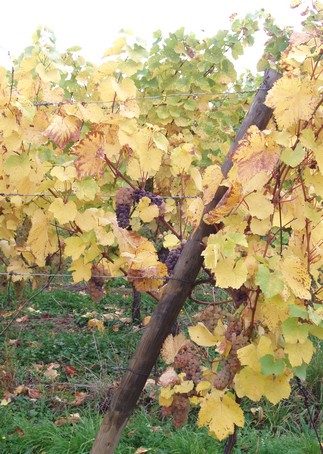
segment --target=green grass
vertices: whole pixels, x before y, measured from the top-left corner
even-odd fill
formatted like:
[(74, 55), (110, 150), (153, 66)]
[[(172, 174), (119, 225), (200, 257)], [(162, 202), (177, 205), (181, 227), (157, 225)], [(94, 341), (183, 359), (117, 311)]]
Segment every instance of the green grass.
[[(132, 296), (130, 290), (121, 286), (117, 290), (112, 290), (99, 304), (93, 303), (86, 294), (69, 292), (58, 289), (40, 294), (31, 302), (32, 312), (26, 307), (18, 317), (27, 315), (29, 320), (13, 323), (0, 340), (4, 346), (0, 351), (0, 400), (6, 388), (13, 392), (19, 384), (41, 391), (41, 398), (30, 399), (26, 392), (13, 397), (8, 406), (0, 406), (0, 454), (76, 454), (89, 453), (101, 421), (102, 414), (135, 349), (142, 328), (119, 320), (121, 309), (123, 317), (130, 317)], [(304, 397), (295, 383), (291, 397), (274, 406), (265, 401), (257, 403), (245, 403), (246, 427), (238, 432), (238, 440), (233, 453), (275, 454), (279, 452), (286, 454), (317, 454), (321, 451), (309, 422), (309, 417), (304, 405)], [(205, 428), (198, 429), (194, 412), (181, 430), (175, 430), (170, 419), (162, 417), (157, 403), (144, 393), (120, 440), (116, 454), (132, 454), (140, 447), (150, 448), (149, 453), (162, 454), (206, 454), (223, 452), (223, 444), (210, 437)], [(307, 375), (306, 390), (310, 409), (317, 423), (321, 419), (323, 362), (322, 345), (317, 342), (315, 355)], [(95, 312), (97, 318), (102, 319), (104, 314), (110, 314), (110, 318), (105, 321), (105, 331), (91, 330), (88, 326), (89, 312)], [(59, 376), (53, 381), (36, 369), (34, 364), (43, 365), (44, 371), (49, 363), (59, 363)], [(190, 304), (181, 312), (180, 325), (185, 328), (191, 322), (195, 307)], [(14, 301), (9, 304), (3, 295), (0, 300), (4, 327), (11, 315), (6, 316), (14, 307)], [(144, 297), (142, 303), (142, 316), (150, 315), (156, 304), (150, 297)], [(79, 412), (80, 421), (56, 426), (55, 421)], [(77, 392), (87, 392), (89, 397), (79, 406), (72, 405)], [(209, 297), (201, 289), (198, 298), (205, 299)], [(77, 371), (71, 375), (66, 371), (66, 365)], [(261, 407), (261, 412), (253, 412), (253, 407)], [(157, 369), (162, 370), (158, 362)]]

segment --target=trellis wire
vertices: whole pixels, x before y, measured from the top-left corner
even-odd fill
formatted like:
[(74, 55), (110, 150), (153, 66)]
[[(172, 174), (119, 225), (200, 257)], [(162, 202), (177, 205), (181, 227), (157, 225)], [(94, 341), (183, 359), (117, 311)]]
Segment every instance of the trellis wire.
[[(253, 94), (261, 90), (266, 90), (260, 87), (261, 88), (250, 90), (235, 91), (233, 92), (229, 91), (221, 92), (222, 91), (214, 92), (203, 92), (181, 93), (175, 93), (154, 95), (142, 96), (128, 98), (124, 101), (118, 101), (122, 103), (129, 101), (139, 101), (152, 99), (164, 99), (176, 97), (187, 97), (218, 96), (222, 95), (224, 100), (226, 96), (240, 95), (247, 94)], [(38, 102), (34, 103), (34, 107), (44, 107), (64, 105), (71, 105), (80, 104), (84, 105), (95, 104), (112, 104), (116, 102), (116, 100), (98, 101), (85, 100), (81, 101), (73, 100), (64, 100), (66, 101), (44, 102)]]
[[(55, 195), (50, 193), (46, 194), (46, 193), (33, 194), (13, 193), (0, 193), (0, 196), (7, 197), (12, 197), (16, 196), (25, 197), (55, 197)], [(170, 196), (165, 196), (155, 195), (163, 199), (187, 199), (202, 198), (202, 196), (174, 196), (168, 195)], [(71, 194), (61, 194), (62, 197), (71, 197), (76, 196), (75, 192)], [(107, 199), (111, 198), (115, 198), (117, 196), (114, 194), (110, 195), (103, 196), (103, 198)]]
[[(119, 276), (94, 275), (91, 275), (91, 278), (105, 279), (110, 280), (122, 279), (147, 280), (175, 280), (184, 281), (178, 278), (174, 278), (171, 276), (153, 276), (149, 277), (125, 275)], [(73, 277), (71, 274), (63, 273), (27, 273), (5, 272), (0, 272), (0, 276), (7, 276), (12, 277), (16, 276), (27, 277), (48, 277), (55, 278), (57, 277), (73, 279)]]

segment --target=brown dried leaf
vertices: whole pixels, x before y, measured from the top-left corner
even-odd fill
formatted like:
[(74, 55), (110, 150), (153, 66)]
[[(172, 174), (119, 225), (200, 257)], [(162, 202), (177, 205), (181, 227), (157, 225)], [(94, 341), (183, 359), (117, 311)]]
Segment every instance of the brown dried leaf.
[(37, 389), (34, 389), (28, 388), (28, 397), (31, 399), (40, 399), (42, 397), (41, 394), (41, 390)]
[(180, 379), (173, 367), (168, 367), (159, 378), (158, 383), (160, 386), (165, 387), (172, 385), (180, 384)]
[(78, 422), (81, 420), (79, 413), (74, 413), (76, 414), (69, 414), (69, 416), (65, 418), (63, 417), (62, 417), (55, 421), (55, 425), (59, 427), (60, 427), (64, 424), (69, 424), (73, 423)]
[(183, 346), (189, 343), (189, 340), (186, 339), (184, 334), (182, 333), (181, 333), (175, 336), (171, 335), (170, 335), (166, 338), (162, 347), (161, 351), (161, 355), (163, 359), (166, 364), (172, 364), (176, 355)]
[(89, 394), (85, 392), (75, 392), (74, 395), (75, 399), (71, 402), (71, 405), (75, 406), (79, 406), (83, 404), (86, 398), (89, 397)]
[(105, 162), (104, 141), (104, 137), (102, 133), (98, 131), (92, 131), (88, 133), (84, 139), (73, 145), (70, 151), (71, 155), (79, 156), (74, 163), (77, 171), (78, 178), (81, 179), (87, 176), (91, 176), (96, 178), (100, 178), (104, 175)]

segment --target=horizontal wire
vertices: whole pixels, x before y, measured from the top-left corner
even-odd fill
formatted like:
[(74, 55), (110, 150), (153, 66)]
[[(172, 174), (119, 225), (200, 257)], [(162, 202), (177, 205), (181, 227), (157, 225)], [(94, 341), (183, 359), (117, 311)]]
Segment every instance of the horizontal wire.
[[(129, 98), (120, 102), (123, 103), (129, 101), (138, 101), (160, 99), (164, 99), (176, 97), (186, 97), (217, 96), (222, 95), (223, 99), (227, 96), (239, 95), (246, 94), (252, 94), (257, 92), (260, 90), (266, 90), (265, 88), (261, 88), (251, 90), (247, 90), (232, 92), (220, 92), (222, 91), (214, 92), (204, 92), (182, 93), (172, 93), (168, 94), (152, 95), (136, 97)], [(73, 105), (78, 104), (88, 105), (91, 104), (112, 104), (116, 102), (116, 100), (98, 101), (88, 101), (64, 100), (66, 101), (44, 102), (34, 103), (34, 106), (39, 107), (44, 106), (42, 107), (71, 104)]]
[[(55, 195), (50, 193), (49, 194), (43, 193), (36, 194), (10, 193), (0, 193), (0, 196), (7, 197), (12, 197), (16, 196), (25, 197), (55, 197)], [(157, 197), (164, 199), (187, 199), (202, 198), (202, 196), (162, 196), (153, 194), (156, 198)], [(75, 193), (71, 194), (61, 194), (62, 197), (76, 197)], [(107, 199), (116, 197), (116, 193), (111, 195), (107, 195), (102, 197), (102, 198)]]
[[(57, 277), (72, 278), (74, 277), (70, 274), (66, 274), (46, 273), (26, 273), (6, 272), (0, 272), (0, 276), (21, 276), (44, 277)], [(95, 275), (94, 275), (90, 278), (105, 279), (134, 279), (157, 280), (161, 280), (172, 279), (172, 277), (167, 276), (153, 277), (133, 276), (129, 275), (117, 276)]]

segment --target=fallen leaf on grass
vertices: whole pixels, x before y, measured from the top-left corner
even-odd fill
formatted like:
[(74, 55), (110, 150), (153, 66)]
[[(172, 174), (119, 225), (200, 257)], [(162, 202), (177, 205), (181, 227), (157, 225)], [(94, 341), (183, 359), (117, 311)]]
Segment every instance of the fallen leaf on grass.
[(19, 345), (20, 341), (19, 339), (10, 339), (8, 343), (10, 345), (15, 345), (15, 346)]
[(151, 451), (151, 449), (149, 448), (139, 447), (135, 452), (134, 454), (140, 454), (145, 453), (149, 451)]
[(40, 399), (41, 397), (41, 390), (37, 389), (34, 389), (28, 388), (28, 394), (29, 398), (34, 399)]
[(18, 396), (20, 394), (26, 394), (28, 392), (28, 388), (24, 385), (21, 385), (16, 388), (15, 387), (14, 394), (16, 396)]
[(44, 375), (48, 378), (52, 379), (52, 380), (56, 378), (60, 375), (58, 371), (56, 369), (60, 367), (60, 364), (58, 363), (51, 363), (46, 367), (48, 368), (44, 371)]
[(79, 413), (74, 413), (76, 414), (69, 414), (67, 418), (62, 417), (55, 421), (55, 425), (59, 427), (60, 427), (64, 424), (69, 424), (77, 422), (79, 422), (81, 418)]
[(24, 316), (16, 319), (17, 324), (18, 323), (27, 323), (25, 322), (29, 321), (28, 315), (27, 317), (26, 315)]
[(148, 325), (151, 319), (151, 316), (146, 316), (142, 321), (142, 326), (144, 326), (144, 327)]
[(11, 398), (3, 398), (0, 402), (0, 406), (6, 406), (11, 402)]
[(90, 328), (97, 329), (99, 331), (104, 331), (105, 329), (104, 322), (95, 318), (88, 320), (88, 325)]
[(89, 396), (89, 394), (85, 392), (75, 392), (74, 395), (75, 398), (74, 401), (71, 402), (71, 405), (75, 406), (79, 406), (83, 404), (84, 400)]
[(64, 365), (63, 368), (64, 371), (67, 375), (72, 376), (76, 375), (77, 374), (77, 370), (72, 366), (68, 365)]
[(19, 437), (23, 437), (24, 436), (24, 432), (21, 428), (17, 427), (14, 431), (9, 434), (11, 435), (18, 434)]

